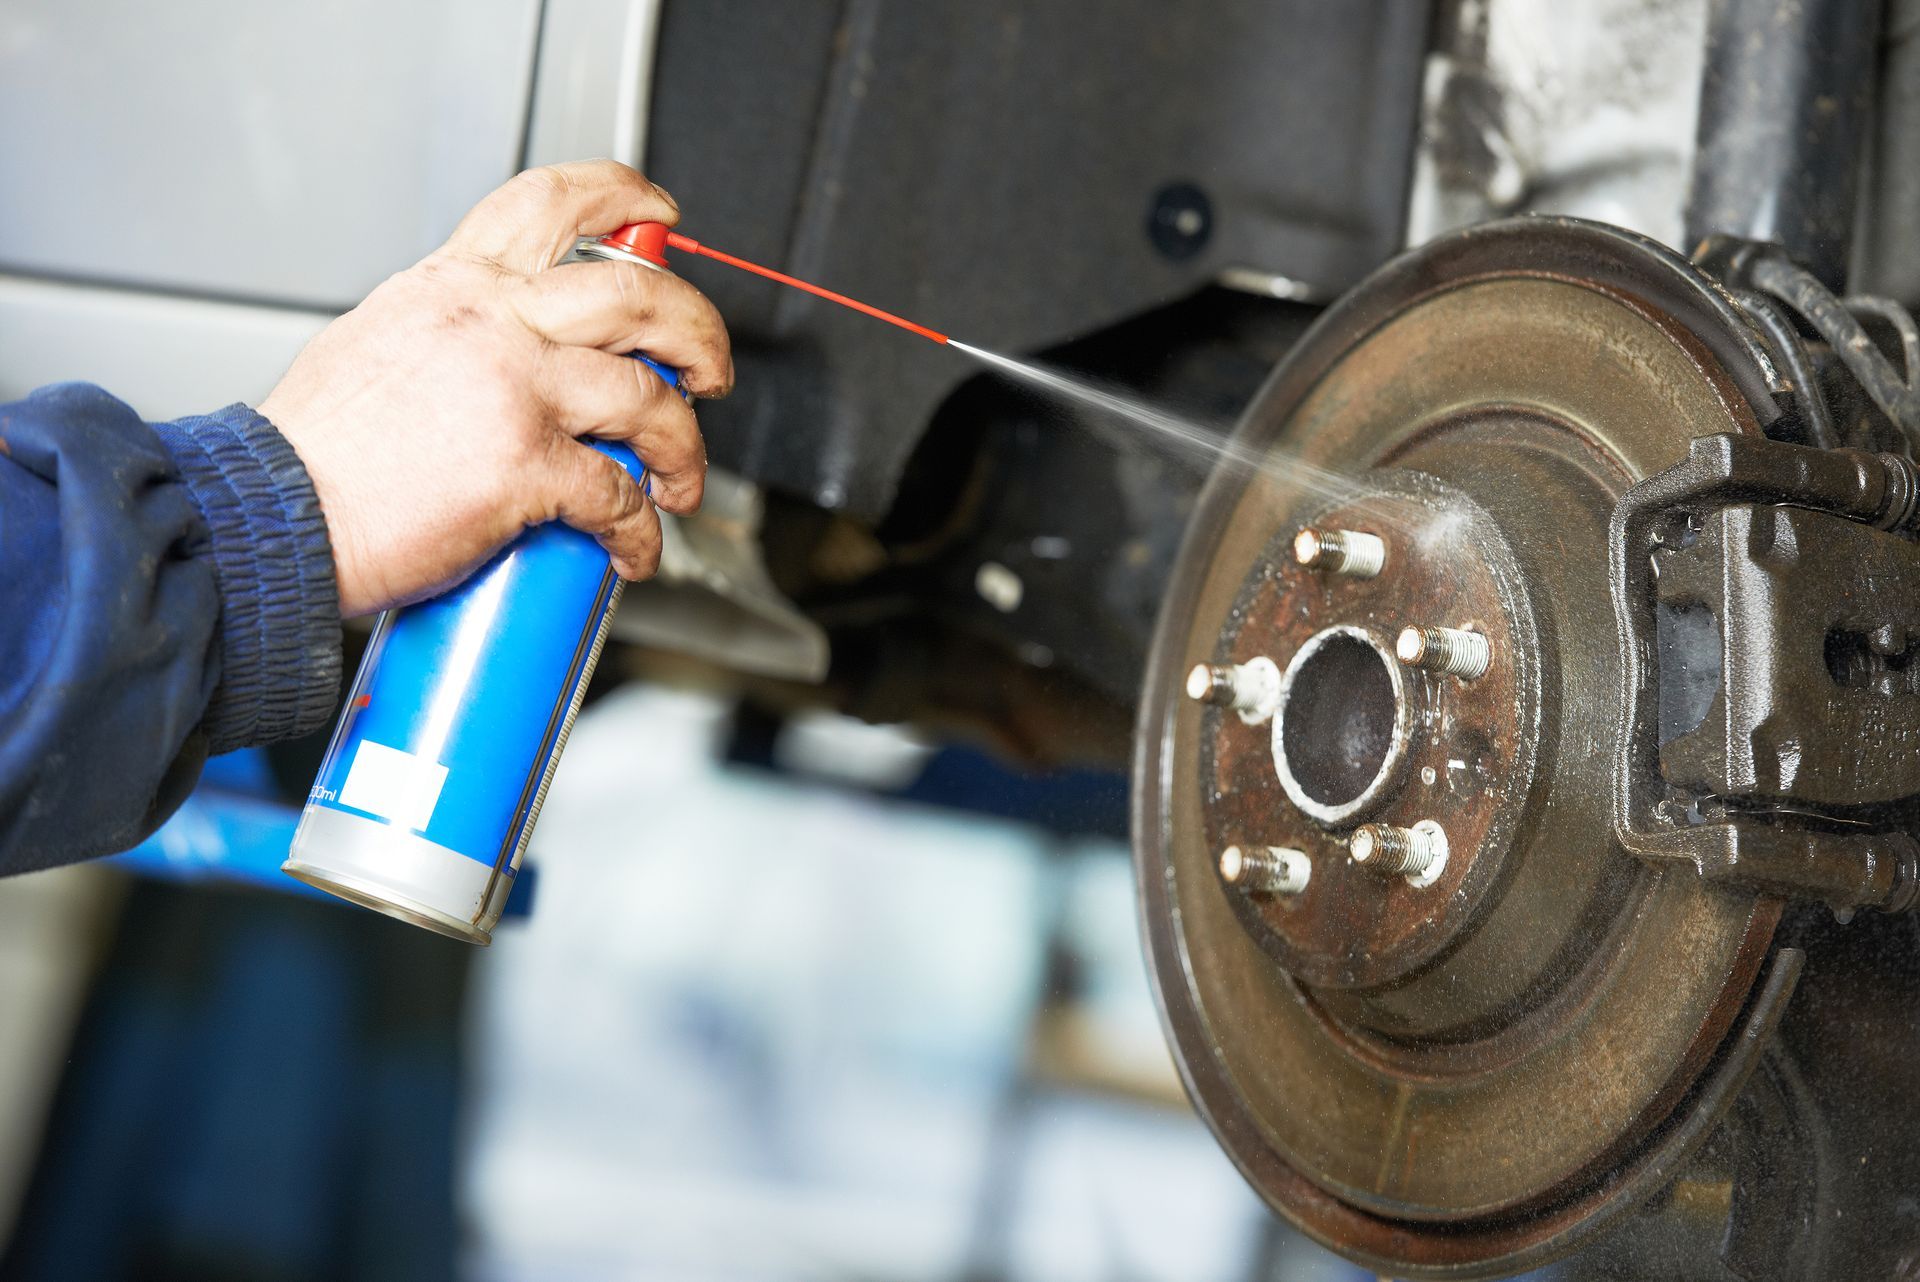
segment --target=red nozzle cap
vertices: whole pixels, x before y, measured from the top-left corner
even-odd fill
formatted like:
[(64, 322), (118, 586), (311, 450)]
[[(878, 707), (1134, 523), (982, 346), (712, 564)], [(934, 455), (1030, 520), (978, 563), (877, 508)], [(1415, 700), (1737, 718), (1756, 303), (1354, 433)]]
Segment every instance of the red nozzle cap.
[(622, 227), (614, 232), (600, 238), (601, 243), (617, 247), (662, 267), (668, 265), (664, 252), (668, 243), (669, 229), (666, 224), (655, 222), (640, 222)]

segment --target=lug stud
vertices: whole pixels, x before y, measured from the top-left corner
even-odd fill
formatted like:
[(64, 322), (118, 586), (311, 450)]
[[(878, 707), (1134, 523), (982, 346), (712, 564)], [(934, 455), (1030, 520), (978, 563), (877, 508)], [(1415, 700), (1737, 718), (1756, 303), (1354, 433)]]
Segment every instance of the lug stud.
[(1404, 876), (1412, 886), (1421, 887), (1433, 884), (1444, 870), (1449, 855), (1445, 832), (1432, 820), (1424, 820), (1409, 828), (1386, 824), (1364, 824), (1355, 830), (1349, 840), (1349, 854), (1354, 863), (1384, 876)]
[(1490, 644), (1485, 636), (1476, 632), (1445, 627), (1410, 627), (1403, 628), (1397, 639), (1395, 649), (1397, 657), (1408, 665), (1454, 675), (1467, 681), (1483, 676), (1490, 666)]
[(1311, 877), (1311, 861), (1301, 850), (1281, 847), (1250, 847), (1230, 846), (1221, 852), (1218, 865), (1221, 878), (1228, 885), (1245, 893), (1295, 895), (1305, 889)]
[(1375, 577), (1382, 571), (1386, 556), (1386, 545), (1382, 539), (1372, 534), (1356, 531), (1307, 527), (1296, 535), (1292, 546), (1297, 564), (1309, 569), (1365, 578)]
[(1281, 680), (1279, 669), (1270, 659), (1260, 655), (1244, 664), (1197, 664), (1189, 671), (1185, 688), (1189, 698), (1208, 705), (1235, 709), (1249, 725), (1270, 717), (1278, 703)]

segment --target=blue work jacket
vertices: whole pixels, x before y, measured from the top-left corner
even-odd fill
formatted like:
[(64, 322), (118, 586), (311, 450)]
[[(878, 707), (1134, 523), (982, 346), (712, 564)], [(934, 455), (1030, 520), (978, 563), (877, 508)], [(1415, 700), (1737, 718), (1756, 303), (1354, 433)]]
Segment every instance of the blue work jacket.
[(174, 422), (147, 424), (127, 405), (90, 384), (61, 384), (0, 407), (0, 875), (122, 850), (143, 838), (186, 796), (207, 755), (306, 733), (325, 725), (338, 697), (341, 659), (338, 594), (326, 528), (311, 482), (292, 447), (269, 422), (244, 405)]

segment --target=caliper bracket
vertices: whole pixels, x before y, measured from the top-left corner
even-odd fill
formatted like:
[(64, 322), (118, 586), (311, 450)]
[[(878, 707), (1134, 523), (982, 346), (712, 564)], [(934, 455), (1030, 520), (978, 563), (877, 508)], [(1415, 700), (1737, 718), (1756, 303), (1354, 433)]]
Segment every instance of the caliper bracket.
[[(1920, 662), (1906, 668), (1910, 638), (1920, 637), (1920, 547), (1891, 533), (1911, 528), (1920, 514), (1920, 476), (1905, 458), (1726, 434), (1693, 439), (1688, 459), (1635, 485), (1617, 504), (1610, 529), (1612, 589), (1622, 655), (1622, 722), (1616, 760), (1615, 829), (1623, 846), (1648, 862), (1690, 861), (1703, 877), (1767, 893), (1826, 900), (1839, 910), (1862, 905), (1901, 910), (1920, 900), (1920, 844), (1906, 833), (1843, 825), (1839, 815), (1780, 813), (1784, 810), (1889, 802), (1920, 794)], [(1721, 653), (1718, 688), (1699, 723), (1661, 744), (1658, 607), (1707, 607), (1718, 621)], [(1769, 808), (1773, 814), (1738, 814), (1741, 805)]]

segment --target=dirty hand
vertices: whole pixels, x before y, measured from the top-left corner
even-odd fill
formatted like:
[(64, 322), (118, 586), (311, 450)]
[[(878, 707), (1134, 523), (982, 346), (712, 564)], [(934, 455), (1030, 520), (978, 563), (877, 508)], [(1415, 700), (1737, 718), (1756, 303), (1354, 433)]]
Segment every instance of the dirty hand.
[[(556, 518), (597, 537), (625, 578), (643, 578), (657, 567), (662, 535), (654, 503), (674, 514), (694, 511), (701, 500), (706, 458), (693, 412), (655, 373), (621, 353), (638, 350), (681, 370), (695, 395), (723, 396), (733, 382), (729, 343), (718, 312), (696, 289), (672, 274), (625, 262), (556, 263), (576, 242), (636, 221), (676, 222), (677, 209), (668, 195), (626, 166), (604, 160), (547, 167), (520, 174), (474, 207), (442, 248), (386, 281), (312, 340), (259, 409), (295, 448), (313, 480), (333, 546), (343, 615), (351, 616), (430, 596), (460, 580), (527, 526)], [(618, 464), (576, 439), (584, 435), (626, 441), (652, 470), (652, 501)]]

